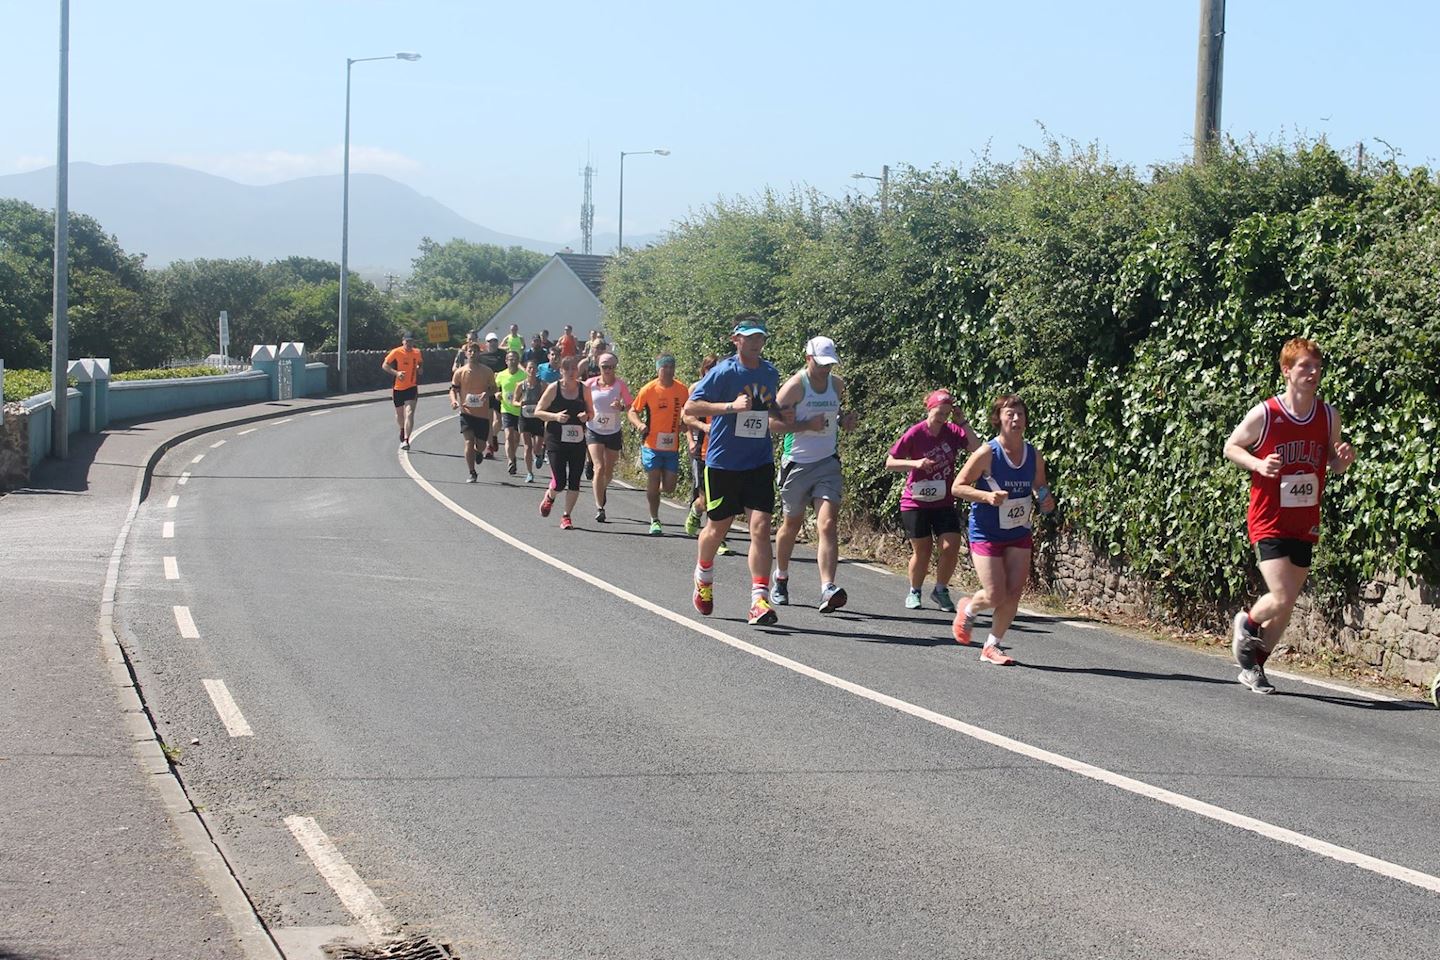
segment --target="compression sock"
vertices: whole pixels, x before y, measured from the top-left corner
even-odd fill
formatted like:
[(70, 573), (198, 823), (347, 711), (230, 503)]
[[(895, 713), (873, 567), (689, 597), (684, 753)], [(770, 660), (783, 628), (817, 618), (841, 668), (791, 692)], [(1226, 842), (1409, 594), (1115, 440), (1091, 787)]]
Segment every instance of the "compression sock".
[(768, 600), (769, 586), (769, 577), (755, 577), (752, 581), (752, 603), (760, 599), (764, 599)]
[(696, 581), (702, 584), (709, 584), (713, 582), (714, 571), (713, 568), (713, 562), (707, 563), (703, 561), (698, 561), (695, 570), (695, 577)]

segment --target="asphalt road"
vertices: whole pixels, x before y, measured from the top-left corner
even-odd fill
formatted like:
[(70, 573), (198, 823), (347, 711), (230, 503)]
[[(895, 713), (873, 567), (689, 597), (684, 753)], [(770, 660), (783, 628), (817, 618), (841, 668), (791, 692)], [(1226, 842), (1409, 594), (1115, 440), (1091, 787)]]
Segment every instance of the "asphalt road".
[[(571, 533), (536, 514), (541, 493), (488, 462), (470, 487), (444, 399), (424, 398), (416, 423), (447, 419), (419, 434), (408, 462), (437, 495), (545, 555), (611, 585), (606, 590), (490, 534), (438, 501), (400, 462), (388, 405), (366, 406), (198, 438), (169, 453), (132, 531), (119, 592), (121, 630), (165, 738), (181, 752), (181, 772), (267, 922), (276, 928), (357, 922), (287, 829), (286, 817), (312, 817), (396, 923), (455, 943), (462, 958), (677, 957), (1413, 957), (1440, 923), (1434, 711), (1282, 680), (1272, 698), (1246, 692), (1226, 659), (1031, 615), (1010, 634), (1020, 666), (999, 670), (949, 641), (947, 614), (904, 611), (901, 580), (853, 565), (841, 568), (851, 605), (828, 618), (814, 611), (814, 566), (798, 561), (779, 627), (750, 629), (744, 557), (718, 561), (715, 617), (702, 619), (689, 608), (694, 542), (679, 535), (680, 512), (665, 507), (670, 536), (648, 538), (643, 494), (612, 491), (607, 525), (593, 524), (586, 490)], [(230, 737), (203, 680), (221, 680), (253, 734)], [(183, 639), (173, 607), (188, 607), (199, 639)], [(1376, 857), (1375, 871), (1344, 861)]]

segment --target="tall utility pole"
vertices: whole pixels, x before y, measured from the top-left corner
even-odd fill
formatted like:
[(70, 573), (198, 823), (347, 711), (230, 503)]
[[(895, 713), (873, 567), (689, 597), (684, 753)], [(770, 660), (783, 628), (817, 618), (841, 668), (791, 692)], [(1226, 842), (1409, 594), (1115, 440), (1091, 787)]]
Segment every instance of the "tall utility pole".
[(1200, 11), (1196, 105), (1194, 127), (1195, 161), (1202, 164), (1219, 141), (1223, 76), (1223, 52), (1225, 29), (1225, 0), (1201, 0)]
[(61, 0), (56, 188), (56, 202), (54, 234), (52, 368), (52, 455), (58, 459), (68, 459), (68, 126), (68, 60), (69, 0)]
[(583, 169), (584, 185), (584, 191), (582, 205), (580, 213), (580, 224), (582, 239), (582, 254), (592, 254), (593, 229), (594, 221), (594, 206), (592, 196), (592, 182), (595, 169), (589, 161)]

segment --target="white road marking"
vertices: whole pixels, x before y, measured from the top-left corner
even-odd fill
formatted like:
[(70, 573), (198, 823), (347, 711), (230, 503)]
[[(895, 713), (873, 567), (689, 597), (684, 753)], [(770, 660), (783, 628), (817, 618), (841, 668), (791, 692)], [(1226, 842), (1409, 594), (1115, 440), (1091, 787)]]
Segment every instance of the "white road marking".
[(173, 606), (174, 616), (182, 639), (199, 639), (199, 633), (188, 606)]
[[(689, 504), (678, 504), (668, 499), (667, 495), (662, 494), (661, 499), (662, 505), (668, 506), (674, 509), (688, 512), (689, 508)], [(612, 478), (612, 484), (629, 490), (643, 493), (646, 492), (645, 488), (638, 487), (616, 478)]]
[(184, 471), (177, 480), (177, 485), (182, 486), (186, 485), (191, 476), (190, 471)]
[[(1328, 842), (1076, 760), (936, 712), (827, 673), (742, 640), (613, 585), (517, 539), (455, 503), (417, 472), (405, 451), (398, 452), (401, 466), (420, 487), (453, 513), (505, 543), (558, 570), (673, 623), (788, 670), (870, 701), (1007, 751), (1188, 812), (1390, 878), (1440, 894), (1440, 878)], [(442, 418), (416, 429), (415, 436), (451, 418)]]
[(221, 439), (210, 445), (210, 449), (215, 449), (219, 447), (224, 445), (228, 441)]
[(174, 521), (165, 521), (162, 526), (162, 538), (169, 539), (174, 538), (175, 525)]
[(191, 462), (193, 464), (197, 464), (203, 460), (206, 456), (203, 452), (194, 457)]
[(1101, 629), (1098, 625), (1081, 621), (1073, 620), (1064, 620), (1059, 622), (1063, 625), (1074, 627), (1079, 629), (1094, 630)]
[(282, 425), (287, 423), (292, 422), (293, 418), (286, 418), (273, 421), (271, 425)]
[(238, 432), (236, 436), (245, 436), (256, 431), (258, 428), (252, 427)]
[(1017, 613), (1021, 615), (1032, 617), (1049, 619), (1049, 615), (1042, 612), (1022, 607), (1017, 607)]
[(174, 509), (178, 506), (179, 498), (178, 494), (170, 496), (167, 502), (166, 509)]
[(305, 851), (317, 869), (344, 905), (371, 937), (378, 940), (398, 930), (398, 924), (386, 908), (355, 871), (313, 818), (298, 816), (285, 817), (285, 824)]
[(326, 415), (334, 412), (330, 409), (322, 409), (324, 410), (315, 411), (308, 414), (308, 415), (313, 417), (316, 416)]
[(889, 570), (869, 563), (857, 561), (843, 561), (849, 565), (888, 576), (898, 576), (895, 572)]
[(1402, 699), (1357, 688), (1329, 682), (1307, 676), (1267, 668), (1266, 672), (1268, 676), (1281, 678), (1371, 700), (1377, 702), (1390, 702), (1394, 703), (1405, 702)]
[(253, 730), (243, 716), (223, 681), (216, 679), (203, 679), (202, 682), (223, 723), (231, 737), (253, 736)]
[(177, 559), (172, 556), (165, 556), (163, 559), (164, 574), (167, 581), (174, 581), (179, 579), (179, 575)]

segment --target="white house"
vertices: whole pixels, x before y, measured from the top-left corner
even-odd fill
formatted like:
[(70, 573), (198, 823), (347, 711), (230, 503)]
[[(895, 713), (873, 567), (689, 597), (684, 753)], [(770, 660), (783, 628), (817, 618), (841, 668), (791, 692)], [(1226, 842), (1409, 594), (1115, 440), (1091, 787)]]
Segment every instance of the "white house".
[(484, 328), (502, 333), (512, 324), (516, 324), (526, 341), (543, 330), (549, 330), (552, 338), (557, 340), (565, 324), (571, 325), (577, 337), (583, 340), (590, 329), (602, 329), (602, 307), (599, 299), (605, 265), (611, 260), (609, 256), (568, 253), (556, 253), (533, 277), (516, 291)]

